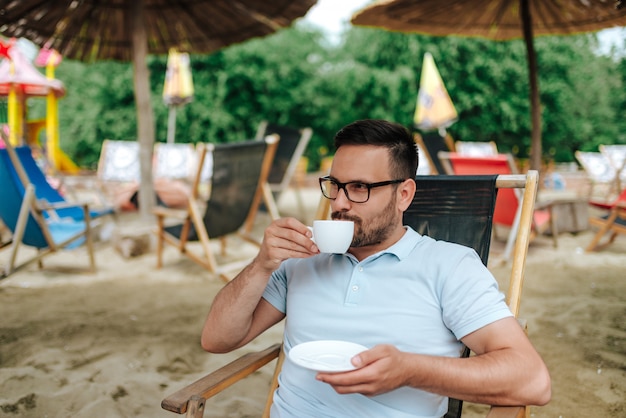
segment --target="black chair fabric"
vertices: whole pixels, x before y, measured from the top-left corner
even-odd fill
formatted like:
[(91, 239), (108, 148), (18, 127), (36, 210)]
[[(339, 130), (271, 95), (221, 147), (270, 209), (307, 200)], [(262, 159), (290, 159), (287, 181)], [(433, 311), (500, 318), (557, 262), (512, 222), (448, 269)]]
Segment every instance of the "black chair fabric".
[[(493, 217), (496, 199), (497, 190), (495, 186), (497, 175), (483, 176), (456, 176), (443, 175), (439, 176), (416, 176), (417, 189), (412, 203), (404, 215), (403, 222), (421, 234), (439, 240), (443, 240), (456, 243), (470, 247), (476, 251), (483, 263), (487, 265), (491, 241)], [(448, 411), (444, 418), (460, 418), (462, 410), (462, 401), (450, 398)], [(469, 357), (469, 351), (466, 347), (462, 357)]]
[[(238, 231), (244, 223), (252, 205), (257, 188), (267, 143), (262, 140), (251, 140), (237, 143), (217, 144), (213, 150), (213, 170), (211, 192), (211, 197), (206, 203), (206, 208), (203, 218), (203, 222), (210, 238), (215, 238), (227, 235)], [(165, 231), (180, 239), (182, 224), (167, 227)], [(197, 232), (192, 223), (187, 240), (192, 241), (198, 240)]]
[(265, 129), (264, 136), (275, 134), (279, 135), (279, 140), (271, 169), (267, 180), (269, 184), (279, 184), (282, 182), (292, 158), (299, 143), (302, 134), (298, 128), (277, 125), (269, 123)]
[(445, 138), (440, 135), (438, 131), (431, 132), (421, 133), (422, 140), (426, 149), (425, 151), (428, 153), (431, 158), (432, 162), (437, 174), (446, 174), (445, 170), (441, 162), (438, 157), (439, 151), (449, 152), (451, 151), (446, 143)]

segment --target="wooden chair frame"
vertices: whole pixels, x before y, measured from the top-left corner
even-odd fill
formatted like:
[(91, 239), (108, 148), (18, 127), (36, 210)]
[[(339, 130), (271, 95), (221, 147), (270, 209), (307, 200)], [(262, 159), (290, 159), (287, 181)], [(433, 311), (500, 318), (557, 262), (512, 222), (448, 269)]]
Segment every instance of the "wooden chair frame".
[[(192, 189), (192, 196), (189, 197), (187, 210), (178, 210), (159, 207), (152, 210), (157, 219), (157, 228), (155, 232), (157, 236), (157, 268), (163, 267), (162, 258), (165, 242), (177, 248), (182, 253), (211, 272), (217, 274), (226, 282), (230, 280), (225, 273), (241, 267), (249, 262), (249, 260), (243, 260), (228, 264), (219, 266), (213, 253), (210, 238), (206, 230), (203, 219), (203, 214), (199, 200), (199, 190), (202, 174), (202, 169), (207, 152), (207, 148), (201, 148)], [(259, 242), (250, 235), (262, 200), (268, 207), (275, 206), (272, 194), (266, 180), (275, 154), (279, 139), (277, 136), (268, 136), (265, 140), (267, 144), (255, 193), (252, 203), (245, 220), (238, 234), (242, 239), (259, 246)], [(165, 218), (173, 218), (181, 220), (183, 224), (181, 238), (176, 238), (165, 231)], [(188, 248), (187, 236), (192, 224), (195, 228), (202, 248), (203, 255), (197, 254)], [(223, 252), (225, 245), (224, 237), (220, 237)], [(208, 144), (209, 152), (213, 150), (214, 144)]]
[[(163, 409), (180, 414), (185, 414), (189, 418), (203, 418), (206, 400), (217, 394), (276, 359), (277, 361), (268, 398), (262, 416), (267, 418), (272, 404), (272, 394), (278, 386), (278, 375), (284, 359), (282, 344), (277, 343), (261, 351), (247, 354), (174, 393), (163, 400), (161, 404)], [(538, 174), (535, 170), (531, 170), (525, 175), (499, 175), (496, 181), (496, 188), (515, 188), (524, 189), (519, 222), (517, 231), (508, 290), (506, 298), (507, 303), (513, 314), (517, 317), (519, 313), (527, 254), (530, 240), (532, 217), (537, 192)], [(529, 408), (525, 406), (492, 406), (487, 416), (489, 418), (521, 418), (530, 416)], [(323, 218), (328, 217), (328, 209), (319, 211)]]

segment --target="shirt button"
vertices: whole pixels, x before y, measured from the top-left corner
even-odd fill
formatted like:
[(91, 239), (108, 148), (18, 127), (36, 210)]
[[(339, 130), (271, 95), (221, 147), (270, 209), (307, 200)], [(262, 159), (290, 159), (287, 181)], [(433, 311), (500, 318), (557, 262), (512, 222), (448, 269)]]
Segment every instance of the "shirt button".
[(359, 290), (359, 286), (355, 285), (353, 287), (352, 285), (352, 290), (353, 292), (357, 292)]
[(363, 271), (363, 267), (359, 267), (358, 271), (359, 269), (359, 272), (361, 272)]

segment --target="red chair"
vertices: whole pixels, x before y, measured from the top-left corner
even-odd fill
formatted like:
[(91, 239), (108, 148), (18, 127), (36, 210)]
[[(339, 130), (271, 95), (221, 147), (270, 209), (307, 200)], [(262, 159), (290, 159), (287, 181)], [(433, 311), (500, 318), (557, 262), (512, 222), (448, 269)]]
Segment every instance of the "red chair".
[[(593, 251), (602, 249), (613, 242), (619, 233), (626, 234), (626, 189), (624, 189), (615, 201), (608, 203), (590, 200), (589, 204), (594, 207), (609, 213), (602, 216), (593, 216), (589, 218), (589, 223), (593, 226), (600, 227), (599, 231), (595, 235), (585, 251)], [(600, 243), (601, 239), (610, 231), (610, 235), (607, 241)]]
[[(456, 175), (510, 174), (517, 174), (517, 169), (511, 154), (499, 154), (492, 156), (479, 156), (463, 155), (456, 153), (439, 152), (438, 156), (447, 174)], [(515, 189), (503, 189), (498, 192), (493, 218), (493, 224), (510, 228), (510, 232), (504, 254), (504, 259), (508, 260), (515, 238), (515, 233), (519, 219), (520, 207), (520, 197)], [(536, 207), (533, 213), (531, 238), (551, 230), (554, 247), (558, 246), (556, 221), (552, 213), (552, 207), (548, 202), (545, 206)]]

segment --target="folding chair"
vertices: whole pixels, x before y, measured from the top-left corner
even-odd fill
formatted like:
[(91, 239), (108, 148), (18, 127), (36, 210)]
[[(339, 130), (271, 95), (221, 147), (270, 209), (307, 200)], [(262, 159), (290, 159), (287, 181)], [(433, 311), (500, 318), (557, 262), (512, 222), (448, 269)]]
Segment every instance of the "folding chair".
[(155, 179), (163, 178), (183, 180), (192, 180), (196, 171), (197, 159), (197, 154), (193, 144), (187, 143), (156, 143), (154, 146), (154, 165), (153, 167)]
[(445, 170), (438, 158), (438, 153), (442, 151), (447, 152), (451, 152), (455, 151), (454, 140), (448, 135), (442, 136), (436, 131), (432, 132), (424, 133), (421, 134), (417, 133), (414, 134), (414, 140), (418, 145), (421, 155), (425, 156), (431, 170), (431, 174), (446, 174)]
[[(418, 191), (412, 204), (405, 214), (405, 223), (437, 239), (445, 239), (474, 247), (486, 266), (488, 259), (492, 220), (495, 203), (496, 190), (505, 190), (511, 188), (524, 188), (523, 199), (507, 296), (507, 302), (513, 314), (518, 317), (526, 258), (529, 243), (533, 209), (537, 191), (538, 173), (531, 170), (525, 175), (509, 175), (462, 177), (456, 176), (417, 176)], [(275, 344), (262, 351), (247, 354), (195, 382), (164, 399), (161, 404), (164, 409), (194, 418), (203, 417), (206, 400), (278, 358), (269, 396), (262, 417), (269, 417), (273, 393), (278, 386), (278, 377), (284, 356), (281, 344)], [(487, 417), (524, 417), (529, 409), (524, 406), (492, 407)], [(451, 400), (449, 404), (450, 408), (446, 418), (459, 417), (462, 409), (459, 401)]]
[[(82, 209), (77, 206), (71, 206), (72, 204), (53, 187), (49, 183), (45, 175), (41, 170), (33, 157), (30, 147), (26, 146), (15, 148), (15, 153), (17, 154), (23, 170), (27, 176), (30, 183), (32, 183), (35, 189), (36, 197), (39, 201), (45, 202), (49, 204), (61, 204), (66, 206), (53, 211), (58, 218), (64, 218), (69, 217), (74, 220), (79, 221), (84, 220), (84, 214)], [(97, 220), (107, 215), (115, 215), (114, 209), (110, 206), (90, 210), (90, 216), (92, 220)], [(21, 184), (22, 183), (18, 183), (18, 188)]]
[[(615, 201), (608, 204), (603, 202), (589, 201), (589, 204), (596, 208), (600, 209), (607, 213), (602, 216), (592, 216), (588, 219), (590, 224), (599, 228), (598, 232), (594, 236), (585, 251), (594, 251), (602, 249), (614, 242), (618, 234), (626, 234), (626, 189), (624, 189)], [(599, 242), (608, 234), (610, 234), (607, 240), (603, 243)]]
[[(257, 131), (256, 139), (260, 139), (268, 135), (277, 134), (280, 139), (268, 178), (268, 183), (272, 192), (275, 201), (278, 202), (281, 193), (288, 189), (291, 184), (297, 165), (305, 150), (312, 136), (312, 129), (308, 127), (300, 129), (286, 126), (271, 124), (266, 121), (262, 121)], [(297, 184), (296, 185), (296, 196), (298, 203), (300, 213), (304, 213), (304, 202)], [(272, 219), (278, 219), (280, 216), (276, 205), (267, 208)]]
[(598, 186), (602, 185), (606, 186), (606, 191), (600, 194), (600, 196), (607, 198), (613, 193), (616, 184), (617, 172), (605, 155), (599, 152), (588, 152), (576, 151), (575, 156), (587, 175), (590, 182), (589, 196), (590, 200), (594, 198), (594, 189)]
[(622, 182), (626, 182), (626, 145), (600, 145), (599, 150), (606, 158), (615, 171), (615, 179), (617, 192), (618, 191), (622, 190)]
[[(0, 149), (0, 193), (2, 197), (0, 201), (0, 218), (13, 234), (9, 262), (3, 273), (3, 278), (34, 261), (38, 261), (39, 267), (42, 268), (42, 258), (49, 254), (65, 248), (70, 249), (86, 243), (90, 264), (89, 271), (95, 272), (95, 260), (93, 250), (91, 234), (91, 218), (88, 204), (76, 205), (66, 203), (48, 204), (37, 201), (35, 186), (28, 179), (25, 172), (18, 172), (21, 167), (17, 156), (12, 148)], [(61, 219), (49, 213), (72, 206), (82, 207), (83, 219), (78, 221), (68, 217)], [(37, 248), (38, 254), (16, 266), (18, 250), (22, 244)]]
[[(160, 207), (153, 210), (157, 220), (157, 268), (162, 268), (163, 244), (167, 243), (178, 248), (180, 252), (210, 271), (217, 274), (225, 281), (229, 280), (225, 273), (246, 264), (249, 260), (242, 260), (219, 267), (211, 247), (211, 239), (222, 238), (222, 252), (225, 251), (224, 237), (235, 232), (250, 243), (259, 244), (251, 235), (258, 209), (262, 200), (267, 203), (272, 197), (267, 182), (267, 178), (278, 142), (278, 136), (268, 136), (265, 141), (247, 141), (236, 143), (208, 145), (213, 157), (213, 169), (210, 198), (204, 203), (205, 208), (203, 213), (201, 206), (199, 189), (206, 152), (201, 151), (191, 196), (186, 210), (176, 210)], [(199, 255), (189, 248), (189, 241), (200, 241), (203, 253)], [(180, 222), (175, 225), (166, 226), (165, 222), (169, 217)]]
[[(501, 154), (494, 156), (479, 157), (462, 155), (455, 153), (440, 152), (438, 156), (447, 173), (453, 175), (514, 174), (518, 173), (511, 154)], [(505, 227), (510, 229), (503, 257), (504, 262), (509, 259), (515, 239), (516, 227), (521, 209), (521, 203), (519, 191), (509, 189), (501, 191), (498, 195), (494, 216), (494, 224)], [(532, 232), (531, 238), (550, 230), (554, 247), (558, 247), (558, 233), (555, 216), (553, 216), (551, 202), (547, 202), (540, 207), (536, 207), (533, 213)]]
[(455, 141), (455, 152), (456, 152), (462, 155), (477, 156), (490, 156), (497, 155), (498, 151), (496, 143), (493, 141), (485, 142)]

